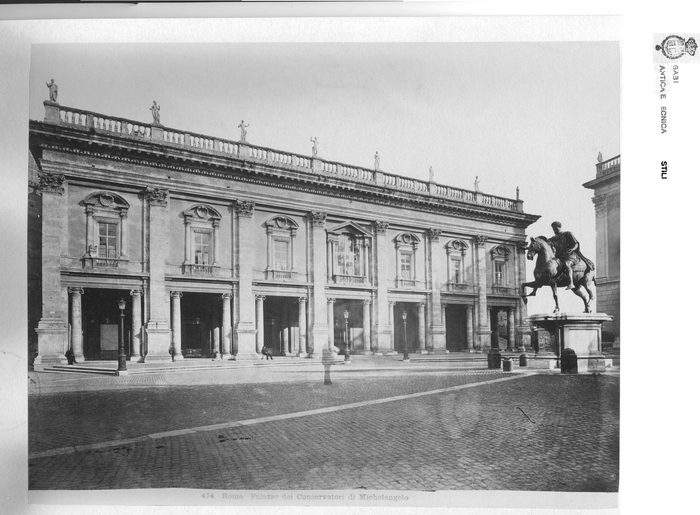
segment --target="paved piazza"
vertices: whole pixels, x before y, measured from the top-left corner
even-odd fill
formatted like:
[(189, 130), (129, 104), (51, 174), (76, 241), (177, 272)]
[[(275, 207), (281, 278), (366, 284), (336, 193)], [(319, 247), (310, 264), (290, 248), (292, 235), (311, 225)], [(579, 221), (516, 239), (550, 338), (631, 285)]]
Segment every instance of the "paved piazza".
[(333, 366), (332, 385), (324, 386), (322, 365), (272, 366), (133, 375), (121, 377), (30, 374), (29, 423), (29, 488), (35, 490), (73, 490), (177, 487), (246, 490), (324, 489), (421, 490), (516, 490), (617, 492), (619, 456), (619, 374), (569, 376), (556, 373), (504, 373), (458, 362), (404, 364), (394, 359), (357, 359), (351, 366)]

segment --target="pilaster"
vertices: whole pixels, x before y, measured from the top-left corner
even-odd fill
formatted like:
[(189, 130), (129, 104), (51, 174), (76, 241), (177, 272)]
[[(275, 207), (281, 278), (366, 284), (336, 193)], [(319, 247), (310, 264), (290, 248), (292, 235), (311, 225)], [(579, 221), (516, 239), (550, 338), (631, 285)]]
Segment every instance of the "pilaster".
[(318, 211), (311, 211), (307, 218), (310, 228), (310, 234), (309, 249), (312, 287), (310, 296), (309, 317), (310, 330), (308, 334), (307, 343), (309, 357), (321, 357), (324, 348), (328, 348), (329, 333), (328, 320), (328, 312), (325, 288), (326, 280), (326, 236), (325, 225), (327, 213)]
[(260, 349), (256, 349), (256, 307), (255, 298), (252, 287), (252, 275), (257, 259), (254, 242), (256, 235), (261, 236), (257, 232), (253, 222), (255, 203), (247, 200), (238, 200), (234, 205), (237, 215), (237, 243), (236, 247), (239, 294), (237, 304), (238, 312), (236, 318), (237, 322), (235, 330), (238, 350), (237, 359), (258, 359), (258, 353)]
[(62, 240), (66, 237), (67, 228), (64, 223), (65, 201), (65, 176), (58, 174), (39, 173), (39, 189), (42, 195), (42, 256), (41, 260), (42, 270), (42, 316), (36, 329), (38, 337), (38, 355), (34, 361), (34, 370), (41, 370), (53, 364), (66, 364), (67, 360), (64, 354), (68, 343), (68, 335), (66, 321), (68, 304), (63, 299), (65, 295), (61, 286), (60, 261)]
[(428, 239), (428, 254), (427, 258), (429, 287), (430, 291), (429, 312), (429, 339), (428, 344), (430, 353), (439, 354), (443, 354), (447, 353), (446, 346), (446, 332), (443, 319), (442, 308), (440, 276), (440, 240), (441, 230), (436, 228), (430, 228), (427, 233)]
[(150, 277), (148, 290), (149, 316), (145, 331), (146, 333), (147, 352), (142, 359), (147, 362), (164, 362), (173, 361), (170, 354), (171, 344), (170, 311), (170, 298), (165, 286), (166, 263), (169, 257), (169, 193), (167, 189), (148, 187), (144, 193), (143, 198), (147, 204), (148, 220), (148, 269)]
[(389, 263), (389, 244), (387, 234), (389, 222), (376, 220), (374, 224), (375, 230), (375, 270), (374, 277), (376, 281), (376, 300), (374, 307), (375, 322), (372, 337), (372, 347), (377, 355), (393, 351), (393, 344), (392, 337), (393, 327), (391, 323), (390, 308), (388, 299)]
[(477, 320), (476, 337), (477, 350), (487, 352), (491, 347), (491, 330), (489, 318), (489, 313), (487, 305), (487, 273), (488, 275), (486, 251), (485, 247), (487, 240), (487, 236), (481, 235), (474, 238), (474, 247), (476, 255), (476, 263), (478, 283)]

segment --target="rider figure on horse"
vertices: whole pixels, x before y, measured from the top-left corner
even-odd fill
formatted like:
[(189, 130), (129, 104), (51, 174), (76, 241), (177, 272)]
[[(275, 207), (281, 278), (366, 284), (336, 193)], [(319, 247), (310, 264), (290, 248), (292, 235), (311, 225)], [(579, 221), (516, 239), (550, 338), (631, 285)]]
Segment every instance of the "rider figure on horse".
[(582, 260), (587, 264), (587, 269), (594, 270), (594, 264), (582, 255), (579, 249), (579, 243), (572, 233), (567, 231), (561, 232), (561, 222), (555, 221), (551, 225), (555, 235), (547, 241), (555, 250), (556, 256), (564, 264), (565, 279), (567, 282), (566, 290), (575, 289), (573, 266)]

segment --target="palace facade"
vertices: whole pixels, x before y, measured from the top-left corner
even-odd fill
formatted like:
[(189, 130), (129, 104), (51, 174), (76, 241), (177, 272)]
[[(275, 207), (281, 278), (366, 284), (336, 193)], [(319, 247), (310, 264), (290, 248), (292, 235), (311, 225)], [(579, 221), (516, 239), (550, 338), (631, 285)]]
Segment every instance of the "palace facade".
[(603, 336), (606, 343), (612, 342), (620, 337), (620, 183), (621, 159), (619, 155), (610, 159), (599, 162), (596, 166), (596, 178), (587, 182), (583, 186), (594, 191), (593, 203), (595, 207), (596, 221), (596, 257), (597, 311), (606, 313), (612, 316), (612, 321), (603, 324)]
[[(523, 202), (406, 177), (322, 159), (212, 137), (61, 106), (47, 100), (44, 121), (30, 121), (29, 220), (29, 282), (30, 350), (36, 370), (66, 361), (65, 352), (71, 347), (78, 361), (116, 358), (120, 320), (124, 322), (127, 354), (132, 361), (156, 362), (219, 355), (226, 359), (257, 358), (264, 344), (273, 354), (315, 357), (328, 346), (363, 354), (389, 354), (408, 350), (417, 353), (486, 352), (493, 346), (515, 350), (529, 343), (527, 315), (517, 287), (525, 280), (525, 229), (540, 217), (523, 212)], [(119, 300), (127, 300), (125, 309), (119, 310)]]

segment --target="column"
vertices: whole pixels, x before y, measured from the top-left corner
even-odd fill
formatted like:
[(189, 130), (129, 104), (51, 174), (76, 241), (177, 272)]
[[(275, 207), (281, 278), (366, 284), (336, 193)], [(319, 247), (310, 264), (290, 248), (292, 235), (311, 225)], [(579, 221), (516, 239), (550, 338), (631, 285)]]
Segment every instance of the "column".
[(385, 351), (386, 355), (394, 355), (398, 353), (395, 349), (395, 343), (394, 320), (394, 313), (395, 301), (388, 301), (388, 313), (390, 332), (390, 342), (389, 340), (390, 345), (389, 350)]
[(327, 317), (328, 335), (327, 348), (333, 352), (337, 352), (337, 349), (334, 344), (334, 338), (335, 334), (334, 327), (334, 304), (337, 299), (331, 298), (327, 298)]
[(142, 290), (131, 290), (130, 294), (132, 297), (132, 323), (131, 362), (138, 362), (141, 358), (141, 339), (142, 319), (141, 315), (142, 303)]
[(515, 351), (515, 309), (511, 307), (507, 309), (508, 333), (508, 346), (507, 350), (511, 351)]
[(307, 330), (306, 313), (306, 309), (307, 299), (303, 297), (298, 299), (299, 305), (298, 313), (299, 337), (298, 351), (297, 356), (302, 357), (307, 356), (306, 347), (306, 336)]
[(258, 359), (260, 348), (257, 348), (256, 323), (256, 300), (252, 287), (253, 269), (256, 265), (258, 258), (255, 253), (255, 240), (259, 230), (255, 225), (253, 219), (255, 203), (247, 200), (237, 200), (234, 207), (237, 214), (237, 230), (235, 234), (237, 239), (235, 249), (238, 272), (238, 293), (235, 305), (237, 310), (236, 319), (237, 360)]
[[(517, 306), (516, 321), (517, 327), (516, 342), (520, 351), (525, 352), (534, 352), (531, 343), (531, 328), (528, 320), (527, 311), (527, 306), (522, 302), (518, 302)], [(521, 282), (526, 282), (526, 251), (528, 244), (526, 240), (516, 245), (516, 266), (518, 270), (518, 274)], [(516, 285), (520, 288), (520, 283)]]
[(393, 351), (393, 325), (391, 321), (393, 314), (388, 299), (388, 291), (387, 284), (389, 280), (389, 253), (391, 249), (387, 235), (388, 223), (383, 221), (374, 221), (375, 230), (374, 257), (374, 277), (376, 288), (376, 301), (373, 306), (374, 312), (374, 325), (372, 335), (372, 346), (377, 354), (381, 354)]
[(147, 188), (143, 195), (148, 207), (148, 218), (146, 226), (148, 259), (147, 268), (149, 272), (148, 305), (148, 321), (145, 328), (147, 353), (143, 360), (149, 362), (172, 362), (171, 353), (170, 300), (168, 291), (165, 284), (166, 264), (170, 260), (169, 209), (169, 193), (168, 189), (152, 188)]
[(310, 238), (309, 247), (312, 288), (309, 303), (309, 320), (310, 330), (307, 335), (307, 344), (309, 357), (321, 357), (323, 349), (327, 347), (329, 338), (329, 332), (327, 316), (328, 309), (325, 290), (326, 284), (327, 263), (326, 250), (327, 245), (325, 228), (326, 212), (314, 211), (309, 213), (308, 220), (310, 227)]
[(72, 329), (71, 334), (71, 345), (75, 358), (76, 362), (81, 363), (85, 361), (83, 353), (83, 342), (82, 319), (81, 296), (84, 292), (82, 288), (69, 288), (69, 292), (71, 295), (72, 302), (71, 317), (71, 325)]
[(283, 355), (287, 356), (291, 355), (290, 338), (289, 336), (290, 328), (288, 312), (288, 304), (285, 303), (283, 310), (283, 320), (282, 341)]
[(185, 260), (184, 262), (186, 265), (191, 263), (191, 248), (192, 250), (191, 241), (191, 220), (189, 216), (185, 216)]
[(219, 263), (219, 256), (218, 256), (220, 244), (219, 243), (219, 231), (220, 221), (216, 219), (212, 220), (213, 230), (212, 246), (213, 246), (212, 252), (213, 256), (213, 265), (218, 267)]
[(474, 353), (474, 310), (473, 306), (469, 305), (466, 309), (467, 313), (466, 332), (467, 348), (467, 352)]
[(363, 264), (364, 280), (365, 284), (370, 284), (370, 269), (369, 260), (370, 248), (369, 241), (365, 239), (362, 240), (363, 258)]
[(173, 291), (170, 294), (172, 301), (171, 305), (172, 311), (171, 317), (172, 329), (172, 361), (180, 361), (184, 359), (182, 354), (181, 341), (181, 336), (182, 332), (181, 325), (181, 305), (180, 300), (183, 292)]
[(38, 355), (34, 361), (34, 370), (42, 370), (54, 364), (67, 364), (65, 354), (67, 343), (67, 325), (65, 321), (68, 305), (63, 300), (63, 289), (61, 285), (60, 262), (62, 239), (68, 239), (64, 216), (65, 208), (64, 185), (65, 179), (62, 174), (40, 173), (39, 177), (42, 196), (42, 254), (41, 258), (42, 274), (42, 316), (36, 329), (38, 336)]
[(119, 212), (120, 220), (120, 225), (119, 223), (120, 231), (120, 259), (128, 259), (128, 246), (127, 237), (128, 231), (126, 230), (127, 218), (127, 213), (125, 210)]
[(429, 352), (426, 349), (425, 321), (425, 308), (426, 304), (423, 302), (419, 302), (417, 311), (418, 313), (418, 348), (417, 352), (421, 354), (425, 354)]
[(476, 335), (476, 342), (477, 348), (483, 352), (487, 352), (491, 346), (491, 330), (487, 300), (487, 283), (486, 252), (485, 245), (487, 241), (487, 236), (479, 236), (474, 239), (474, 245), (476, 256), (476, 267), (478, 291), (477, 310), (478, 315)]
[(433, 228), (428, 230), (427, 236), (428, 240), (427, 251), (428, 249), (428, 276), (430, 293), (429, 308), (429, 340), (428, 345), (432, 352), (436, 354), (446, 354), (446, 335), (441, 297), (441, 272), (440, 268), (441, 256), (440, 241), (441, 229)]
[(371, 302), (368, 298), (363, 301), (363, 354), (368, 355), (372, 354), (371, 343), (371, 338), (370, 329), (371, 325), (370, 314)]
[(231, 306), (231, 293), (226, 292), (221, 295), (222, 301), (222, 327), (221, 331), (222, 351), (222, 360), (233, 359), (232, 350), (232, 339)]
[(257, 330), (256, 337), (256, 353), (260, 353), (262, 348), (264, 345), (264, 301), (266, 297), (262, 295), (256, 295), (256, 326)]

